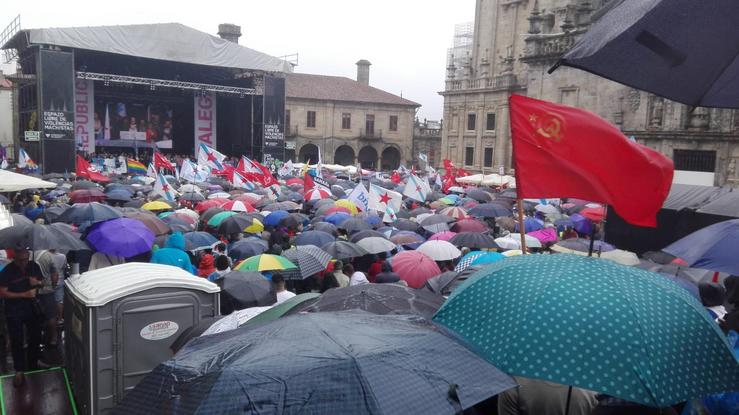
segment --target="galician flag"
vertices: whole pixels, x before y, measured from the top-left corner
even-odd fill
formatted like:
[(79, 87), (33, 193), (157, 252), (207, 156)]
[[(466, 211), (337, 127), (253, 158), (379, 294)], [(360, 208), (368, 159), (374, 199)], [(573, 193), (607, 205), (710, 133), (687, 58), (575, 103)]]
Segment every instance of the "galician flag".
[(216, 150), (201, 143), (199, 146), (198, 159), (198, 165), (221, 171), (224, 170), (224, 165), (223, 163), (226, 157), (226, 156)]
[(25, 168), (31, 170), (35, 170), (38, 166), (30, 157), (24, 149), (20, 148), (19, 151), (18, 163), (17, 164), (19, 168)]
[(283, 177), (291, 173), (294, 167), (293, 166), (292, 160), (288, 160), (288, 162), (284, 163), (282, 167), (280, 168), (278, 172), (279, 176)]
[(167, 181), (162, 174), (158, 174), (153, 188), (153, 192), (162, 196), (166, 200), (171, 202), (175, 200), (177, 193), (170, 185)]
[(245, 172), (250, 173), (261, 174), (262, 172), (252, 161), (252, 160), (247, 157), (242, 155), (241, 159), (237, 165), (236, 169)]
[(386, 208), (388, 207), (392, 208), (393, 212), (397, 212), (401, 209), (402, 199), (402, 195), (399, 193), (374, 184), (370, 184), (369, 199), (369, 208), (381, 212), (386, 212)]
[(182, 163), (179, 174), (181, 178), (190, 182), (204, 182), (208, 176), (208, 172), (202, 167), (189, 160), (185, 159)]
[(251, 191), (255, 190), (255, 185), (250, 181), (245, 178), (242, 174), (237, 171), (239, 170), (233, 170), (232, 184), (235, 188), (244, 189)]
[(147, 169), (147, 175), (148, 177), (157, 178), (157, 173), (155, 168), (153, 164), (151, 163), (150, 163)]
[(392, 223), (396, 221), (397, 221), (397, 217), (394, 211), (390, 206), (386, 207), (385, 213), (383, 217), (383, 222), (386, 223)]
[(427, 180), (420, 178), (413, 174), (408, 176), (408, 180), (402, 194), (410, 198), (421, 202), (425, 202), (427, 197), (431, 192), (431, 190)]

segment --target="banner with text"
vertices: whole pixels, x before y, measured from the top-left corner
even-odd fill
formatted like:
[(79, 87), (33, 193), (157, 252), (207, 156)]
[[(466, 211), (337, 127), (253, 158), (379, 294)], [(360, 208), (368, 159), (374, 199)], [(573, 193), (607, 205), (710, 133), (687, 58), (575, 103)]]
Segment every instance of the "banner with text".
[(73, 139), (75, 130), (74, 125), (74, 66), (72, 53), (42, 49), (39, 56), (40, 64), (42, 111), (41, 123), (44, 138), (57, 139)]
[(94, 80), (75, 79), (75, 113), (74, 118), (76, 147), (78, 151), (89, 153), (95, 153), (95, 127), (94, 104)]
[(285, 149), (285, 126), (284, 122), (285, 118), (285, 79), (280, 77), (264, 76), (263, 127), (263, 149), (265, 156), (269, 155), (274, 159), (284, 161)]
[(217, 148), (216, 113), (216, 96), (214, 92), (209, 92), (202, 94), (196, 94), (194, 97), (194, 148), (198, 149), (201, 143), (213, 148)]

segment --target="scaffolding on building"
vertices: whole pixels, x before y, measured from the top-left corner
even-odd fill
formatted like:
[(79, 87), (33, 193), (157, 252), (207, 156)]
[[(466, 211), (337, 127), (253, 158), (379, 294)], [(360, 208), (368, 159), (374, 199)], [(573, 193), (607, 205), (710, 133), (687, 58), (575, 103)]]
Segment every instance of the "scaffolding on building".
[[(453, 46), (447, 49), (447, 68), (454, 68), (454, 77), (463, 77), (465, 65), (469, 63), (473, 51), (474, 29), (474, 22), (455, 23), (454, 29)], [(448, 76), (451, 74), (448, 71)]]

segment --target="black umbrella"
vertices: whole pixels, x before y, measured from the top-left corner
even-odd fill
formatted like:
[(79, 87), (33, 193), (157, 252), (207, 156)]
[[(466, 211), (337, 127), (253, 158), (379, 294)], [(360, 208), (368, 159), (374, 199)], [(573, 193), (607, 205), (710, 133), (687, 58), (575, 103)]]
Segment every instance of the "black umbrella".
[(243, 215), (237, 214), (228, 217), (222, 221), (218, 227), (218, 233), (224, 235), (228, 235), (242, 233), (245, 228), (253, 224), (253, 218)]
[(420, 227), (418, 223), (410, 220), (408, 219), (399, 219), (393, 224), (398, 230), (410, 231), (414, 232), (418, 231)]
[(295, 238), (295, 245), (299, 246), (306, 245), (313, 245), (319, 247), (332, 242), (336, 239), (334, 235), (323, 231), (315, 230), (307, 231), (300, 234)]
[(466, 195), (470, 198), (479, 202), (484, 203), (492, 201), (494, 199), (490, 193), (480, 189), (471, 189), (467, 191)]
[(5, 249), (22, 249), (39, 250), (52, 249), (67, 250), (71, 251), (76, 250), (86, 250), (90, 248), (75, 235), (60, 228), (47, 225), (31, 224), (20, 224), (11, 226), (0, 230), (0, 248)]
[(335, 258), (341, 260), (351, 258), (360, 257), (369, 254), (365, 249), (353, 243), (345, 241), (337, 241), (321, 246), (322, 249), (330, 254)]
[(235, 261), (239, 261), (254, 256), (262, 254), (268, 250), (268, 245), (267, 241), (251, 238), (238, 241), (231, 246), (228, 251), (228, 256)]
[(281, 255), (289, 260), (298, 266), (297, 272), (285, 272), (286, 279), (293, 279), (288, 277), (295, 277), (294, 279), (304, 279), (325, 270), (332, 257), (329, 253), (316, 246), (310, 245), (298, 246), (291, 249), (283, 251)]
[(191, 191), (189, 192), (185, 192), (180, 195), (180, 199), (183, 200), (192, 202), (196, 202), (205, 200), (205, 196), (198, 192)]
[(135, 208), (139, 208), (145, 204), (145, 201), (142, 199), (133, 199), (123, 204), (124, 207)]
[(334, 236), (338, 235), (338, 232), (336, 226), (330, 223), (324, 222), (319, 222), (312, 225), (312, 229), (318, 231), (320, 231), (328, 233)]
[(13, 213), (11, 216), (14, 225), (28, 225), (33, 224), (33, 221), (27, 217), (21, 214)]
[(78, 203), (73, 205), (64, 211), (57, 219), (57, 221), (67, 223), (74, 224), (79, 226), (84, 225), (88, 225), (107, 220), (118, 218), (123, 216), (121, 212), (113, 207), (96, 202), (90, 203)]
[(600, 18), (576, 44), (562, 58), (557, 65), (565, 65), (579, 68), (609, 79), (691, 106), (739, 108), (739, 96), (732, 92), (739, 90), (739, 45), (732, 40), (736, 38), (736, 22), (739, 17), (739, 3), (734, 1), (706, 2), (688, 0), (612, 1), (613, 8)]
[(358, 218), (349, 218), (338, 224), (337, 226), (339, 229), (343, 229), (350, 233), (359, 231), (372, 229), (372, 226), (363, 220)]
[(409, 212), (412, 217), (415, 217), (422, 214), (430, 213), (434, 213), (434, 211), (428, 208), (424, 207), (420, 207), (415, 209), (414, 209)]
[(645, 259), (653, 262), (659, 264), (668, 264), (672, 262), (676, 257), (663, 251), (646, 251), (641, 257)]
[(289, 215), (287, 215), (279, 220), (278, 225), (282, 227), (297, 227), (299, 223), (299, 221), (296, 217)]
[(72, 189), (75, 190), (83, 189), (98, 188), (97, 184), (91, 181), (85, 180), (80, 180), (72, 183)]
[(488, 249), (499, 248), (493, 237), (485, 233), (471, 232), (462, 232), (457, 234), (448, 241), (458, 247), (463, 247), (483, 249)]
[(355, 243), (365, 238), (370, 237), (379, 237), (384, 239), (388, 239), (385, 234), (382, 233), (375, 230), (366, 230), (360, 231), (352, 235), (350, 239), (351, 242)]
[(336, 288), (326, 291), (316, 302), (302, 310), (308, 312), (320, 312), (359, 309), (375, 314), (416, 314), (426, 318), (431, 319), (444, 302), (444, 298), (442, 296), (394, 284), (365, 284), (342, 288)]
[(215, 323), (225, 316), (215, 316), (213, 317), (207, 317), (200, 320), (197, 324), (186, 329), (177, 337), (170, 347), (173, 353), (176, 353), (192, 339), (201, 336), (206, 331)]
[(445, 272), (426, 281), (420, 290), (427, 290), (440, 295), (448, 296), (471, 275), (480, 270), (483, 266), (470, 266), (459, 272), (451, 271)]
[(370, 414), (410, 414), (443, 415), (461, 412), (516, 385), (514, 380), (468, 349), (435, 324), (415, 315), (379, 315), (358, 311), (299, 314), (215, 335), (193, 339), (171, 359), (159, 365), (129, 392), (113, 412), (117, 414), (190, 413)]
[(252, 307), (273, 305), (276, 301), (276, 294), (274, 290), (273, 285), (258, 272), (252, 272), (232, 271), (215, 281), (222, 288), (221, 299), (223, 309), (232, 311)]
[(482, 218), (488, 218), (501, 217), (512, 216), (512, 211), (499, 203), (484, 203), (473, 207), (469, 209), (468, 214), (475, 217)]

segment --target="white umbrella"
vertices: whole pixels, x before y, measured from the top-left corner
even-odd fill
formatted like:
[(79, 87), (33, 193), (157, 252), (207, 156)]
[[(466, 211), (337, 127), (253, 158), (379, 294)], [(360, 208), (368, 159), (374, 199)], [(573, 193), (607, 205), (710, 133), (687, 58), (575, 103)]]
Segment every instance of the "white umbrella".
[[(521, 249), (521, 238), (519, 233), (511, 233), (506, 236), (495, 239), (495, 243), (502, 249)], [(525, 234), (525, 242), (528, 248), (538, 248), (542, 247), (541, 242), (534, 237)]]
[(197, 193), (201, 193), (201, 189), (197, 186), (192, 184), (186, 184), (181, 186), (180, 186), (178, 190), (181, 193), (187, 193), (192, 192)]
[(448, 189), (449, 192), (460, 193), (460, 194), (465, 193), (465, 189), (459, 186), (453, 186)]
[(372, 254), (376, 254), (390, 251), (398, 247), (394, 243), (386, 239), (379, 237), (367, 237), (359, 240), (356, 244), (363, 248), (367, 251)]
[[(618, 249), (613, 249), (615, 250), (600, 253), (594, 252), (593, 256), (613, 261), (622, 265), (633, 266), (640, 264), (640, 261), (638, 257), (635, 253), (629, 251)], [(588, 252), (569, 249), (556, 244), (551, 247), (552, 252), (564, 253), (587, 256)]]
[(535, 210), (544, 214), (555, 214), (560, 213), (559, 209), (556, 207), (552, 205), (548, 204), (540, 204), (535, 206)]
[(416, 216), (416, 222), (420, 224), (423, 220), (429, 217), (434, 215), (434, 213), (423, 213)]
[(231, 195), (229, 193), (221, 192), (217, 192), (208, 195), (208, 199), (224, 198), (226, 199), (230, 198)]
[(425, 254), (436, 261), (443, 261), (452, 260), (461, 256), (461, 251), (448, 241), (438, 240), (433, 240), (422, 243), (416, 250)]
[(187, 215), (195, 220), (199, 220), (199, 214), (191, 209), (183, 208), (175, 211), (175, 213), (182, 213)]

